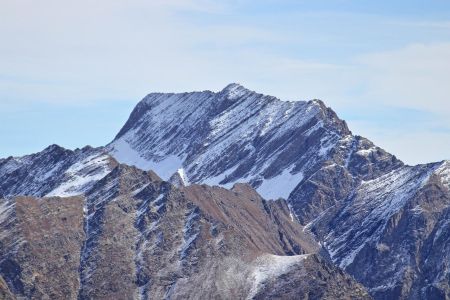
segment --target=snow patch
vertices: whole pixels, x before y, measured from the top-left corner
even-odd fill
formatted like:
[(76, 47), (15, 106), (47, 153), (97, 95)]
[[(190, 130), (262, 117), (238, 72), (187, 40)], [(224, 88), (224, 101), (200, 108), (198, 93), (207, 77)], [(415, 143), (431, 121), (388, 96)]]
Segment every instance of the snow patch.
[(377, 148), (376, 147), (372, 147), (368, 149), (362, 149), (357, 151), (356, 154), (358, 154), (365, 157), (368, 157), (371, 153), (376, 152)]
[(279, 256), (270, 254), (264, 254), (256, 259), (254, 268), (250, 276), (253, 280), (253, 284), (247, 299), (252, 299), (257, 293), (262, 285), (267, 281), (271, 279), (275, 279), (281, 275), (285, 274), (291, 270), (291, 268), (297, 265), (307, 258), (310, 255), (283, 256)]
[(64, 177), (65, 179), (63, 183), (52, 191), (47, 194), (46, 197), (68, 197), (82, 194), (94, 185), (98, 181), (104, 178), (112, 170), (109, 166), (109, 156), (105, 154), (97, 155), (92, 155), (74, 164), (65, 172)]
[(155, 171), (163, 180), (168, 180), (172, 174), (183, 168), (182, 167), (183, 160), (179, 157), (175, 155), (168, 155), (161, 160), (148, 160), (143, 157), (127, 142), (125, 138), (120, 138), (113, 143), (113, 149), (110, 154), (118, 161), (125, 164), (135, 166), (141, 169), (146, 171), (151, 170)]
[(177, 171), (177, 172), (181, 179), (184, 186), (185, 186), (189, 185), (189, 181), (187, 176), (183, 168), (179, 168)]
[(291, 173), (292, 168), (286, 169), (279, 175), (269, 179), (265, 179), (260, 186), (256, 190), (265, 200), (282, 198), (287, 199), (291, 193), (299, 183), (303, 180), (304, 176), (302, 172), (299, 172), (295, 174)]
[(435, 172), (437, 175), (441, 177), (442, 183), (448, 187), (450, 190), (450, 161), (444, 161), (441, 165)]

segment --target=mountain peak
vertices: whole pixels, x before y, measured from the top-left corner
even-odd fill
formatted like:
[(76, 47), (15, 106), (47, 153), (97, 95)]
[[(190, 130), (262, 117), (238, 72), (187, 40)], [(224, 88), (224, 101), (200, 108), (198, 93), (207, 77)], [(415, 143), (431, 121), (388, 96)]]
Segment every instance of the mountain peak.
[(44, 149), (45, 152), (62, 151), (68, 150), (56, 144), (53, 144), (49, 146)]
[[(72, 237), (77, 240), (62, 251), (49, 249), (58, 255), (76, 249), (69, 255), (79, 259), (71, 267), (75, 291), (82, 298), (95, 298), (112, 290), (121, 292), (107, 297), (120, 298), (131, 295), (177, 298), (189, 297), (193, 286), (224, 281), (220, 275), (235, 269), (239, 276), (251, 279), (248, 286), (233, 287), (233, 294), (222, 288), (216, 288), (224, 294), (192, 295), (198, 298), (231, 298), (250, 290), (249, 298), (275, 298), (279, 295), (286, 298), (299, 298), (306, 288), (292, 290), (302, 279), (294, 271), (299, 270), (307, 279), (317, 273), (317, 263), (309, 262), (310, 270), (298, 269), (299, 258), (306, 263), (311, 256), (302, 256), (303, 252), (315, 253), (318, 246), (308, 234), (313, 233), (322, 246), (320, 250), (329, 262), (340, 267), (366, 286), (375, 299), (443, 299), (449, 292), (447, 263), (450, 259), (448, 244), (450, 211), (450, 161), (409, 167), (367, 139), (352, 134), (343, 120), (320, 100), (300, 101), (285, 101), (249, 90), (238, 83), (231, 83), (219, 92), (151, 93), (136, 106), (119, 135), (107, 147), (69, 150), (53, 145), (38, 153), (19, 158), (0, 159), (0, 198), (7, 199), (0, 203), (0, 260), (15, 268), (0, 268), (0, 295), (5, 282), (20, 291), (41, 290), (29, 285), (30, 279), (21, 277), (21, 263), (36, 256), (23, 257), (29, 247), (28, 228), (21, 226), (27, 223), (31, 229), (44, 227), (52, 230), (32, 235), (38, 243), (38, 252), (50, 245), (61, 246), (60, 241), (50, 239), (55, 236)], [(66, 197), (85, 195), (84, 199), (64, 203), (62, 198), (13, 202), (16, 195), (43, 197)], [(324, 273), (310, 298), (336, 298), (335, 288), (342, 282), (332, 283), (333, 293), (328, 297), (322, 293), (324, 278), (334, 278)], [(237, 260), (246, 248), (245, 263), (257, 253), (269, 253), (250, 266)], [(117, 257), (121, 257), (118, 275), (104, 267)], [(167, 274), (183, 274), (183, 282), (167, 284)], [(55, 269), (44, 256), (37, 264), (51, 271)], [(115, 237), (122, 233), (114, 249), (102, 242)], [(53, 231), (72, 227), (76, 215), (78, 232)], [(211, 277), (191, 276), (212, 268)], [(223, 265), (223, 261), (238, 261), (238, 266)], [(216, 290), (203, 286), (202, 291)], [(26, 236), (15, 230), (25, 230)], [(287, 296), (285, 286), (292, 292)], [(223, 251), (223, 244), (231, 251)], [(111, 283), (103, 288), (105, 280)], [(206, 252), (211, 254), (202, 261)], [(365, 298), (359, 294), (352, 298)]]
[(231, 83), (227, 85), (220, 93), (227, 95), (227, 98), (230, 99), (235, 99), (240, 98), (245, 95), (249, 93), (256, 93), (250, 90), (238, 83)]
[(235, 89), (242, 88), (246, 89), (245, 88), (245, 87), (239, 83), (233, 82), (231, 83), (230, 83), (226, 86), (225, 87), (223, 90), (224, 91)]

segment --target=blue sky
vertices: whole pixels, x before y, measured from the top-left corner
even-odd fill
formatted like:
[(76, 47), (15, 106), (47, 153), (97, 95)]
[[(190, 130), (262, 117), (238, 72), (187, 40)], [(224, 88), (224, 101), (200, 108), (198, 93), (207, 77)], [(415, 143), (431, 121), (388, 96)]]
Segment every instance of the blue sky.
[(450, 159), (450, 75), (450, 1), (267, 1), (154, 0), (108, 1), (3, 0), (0, 12), (0, 137), (0, 157), (37, 152), (53, 142), (69, 148), (104, 145), (111, 140), (124, 123), (135, 104), (148, 93), (155, 91), (219, 90), (231, 82), (238, 82), (251, 89), (289, 100), (321, 99), (347, 121), (354, 134), (363, 135), (410, 164)]

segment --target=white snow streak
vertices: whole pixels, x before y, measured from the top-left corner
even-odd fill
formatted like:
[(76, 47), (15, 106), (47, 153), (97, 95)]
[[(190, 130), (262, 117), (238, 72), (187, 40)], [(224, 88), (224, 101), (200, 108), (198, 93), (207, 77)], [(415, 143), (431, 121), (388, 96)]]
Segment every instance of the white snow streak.
[[(183, 169), (182, 165), (183, 159), (175, 155), (169, 155), (160, 160), (149, 160), (144, 158), (140, 155), (138, 151), (134, 150), (130, 144), (127, 140), (132, 140), (132, 132), (127, 134), (127, 138), (122, 138), (114, 142), (114, 149), (112, 153), (111, 153), (114, 158), (121, 163), (129, 165), (135, 166), (146, 171), (151, 170), (157, 173), (163, 180), (167, 180), (176, 172), (181, 169)], [(187, 177), (183, 172), (184, 176), (181, 178), (188, 182)]]
[(297, 265), (307, 258), (310, 255), (283, 256), (279, 256), (270, 254), (264, 254), (256, 259), (254, 268), (250, 276), (253, 280), (253, 284), (247, 299), (252, 299), (257, 293), (261, 285), (268, 280), (277, 278), (277, 277), (290, 271), (293, 267)]
[(55, 196), (66, 197), (73, 196), (81, 194), (90, 188), (98, 181), (105, 177), (111, 170), (109, 166), (109, 156), (105, 154), (100, 155), (96, 154), (86, 158), (70, 167), (65, 173), (65, 179), (63, 183), (52, 191), (47, 194), (46, 197), (51, 197)]

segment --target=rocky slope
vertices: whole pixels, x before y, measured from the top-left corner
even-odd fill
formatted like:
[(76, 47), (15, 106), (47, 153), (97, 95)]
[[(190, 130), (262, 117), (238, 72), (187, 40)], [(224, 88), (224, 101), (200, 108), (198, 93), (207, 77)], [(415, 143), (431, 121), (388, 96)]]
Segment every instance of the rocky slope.
[(41, 197), (46, 196), (68, 196), (79, 195), (90, 189), (93, 184), (105, 176), (113, 169), (117, 162), (101, 149), (95, 149), (91, 147), (87, 147), (73, 151), (65, 149), (56, 145), (51, 145), (41, 152), (23, 157), (11, 157), (0, 160), (0, 198), (7, 198), (18, 195), (24, 195)]
[(83, 229), (83, 198), (75, 197), (62, 199), (58, 198), (48, 198), (44, 200), (39, 200), (29, 197), (18, 197), (13, 200), (4, 202), (0, 210), (0, 275), (4, 284), (0, 285), (0, 294), (4, 294), (6, 298), (13, 299), (23, 297), (27, 299), (75, 299), (79, 289), (79, 280), (80, 250), (85, 237)]
[[(312, 266), (320, 271), (321, 276), (313, 276), (331, 289), (328, 298), (338, 297), (333, 286), (346, 276), (314, 255), (301, 256), (317, 252), (318, 246), (311, 240), (310, 233), (322, 244), (321, 254), (364, 284), (375, 299), (450, 299), (449, 199), (450, 195), (450, 161), (408, 167), (395, 157), (362, 137), (352, 135), (346, 124), (319, 100), (290, 102), (256, 93), (235, 83), (216, 93), (210, 91), (176, 94), (151, 93), (138, 104), (115, 139), (107, 147), (95, 149), (88, 147), (71, 151), (53, 145), (38, 154), (0, 160), (0, 196), (10, 201), (16, 195), (26, 195), (39, 197), (84, 195), (84, 230), (86, 238), (80, 251), (80, 298), (158, 295), (162, 297), (195, 297), (186, 292), (193, 282), (201, 286), (216, 277), (216, 286), (233, 288), (236, 297), (269, 297), (271, 287), (277, 295), (302, 295), (303, 286), (288, 291), (312, 272)], [(253, 274), (261, 262), (270, 274), (278, 273), (263, 263), (275, 262), (281, 266), (289, 262), (304, 268), (299, 276), (280, 266), (284, 274), (268, 280), (254, 291), (244, 279), (230, 283), (225, 268), (234, 261), (242, 274)], [(216, 223), (221, 225), (217, 230), (228, 238), (228, 252), (205, 242), (215, 240)], [(191, 261), (190, 250), (200, 236), (200, 255)], [(212, 271), (200, 277), (186, 271), (198, 266)], [(211, 263), (206, 258), (208, 253), (226, 265)], [(111, 269), (109, 261), (120, 261), (120, 269)], [(220, 185), (234, 190), (201, 186), (195, 184)], [(199, 224), (209, 224), (209, 233), (200, 229)], [(266, 199), (286, 198), (269, 202), (263, 200), (250, 186)], [(173, 253), (170, 258), (156, 259), (167, 252)], [(218, 296), (213, 288), (208, 296)], [(343, 289), (342, 297), (352, 297)], [(184, 254), (190, 266), (184, 267)], [(116, 274), (106, 281), (105, 274)], [(116, 244), (136, 247), (115, 247)], [(235, 185), (239, 181), (250, 185)], [(151, 171), (155, 170), (164, 180)], [(150, 270), (149, 265), (158, 266)]]
[[(434, 297), (435, 293), (449, 297), (449, 282), (448, 259), (442, 261), (437, 258), (448, 258), (448, 226), (444, 220), (449, 198), (448, 162), (412, 167), (406, 166), (398, 159), (364, 138), (352, 135), (346, 124), (319, 100), (288, 102), (253, 92), (237, 84), (231, 84), (218, 93), (204, 92), (177, 94), (150, 94), (140, 102), (121, 131), (107, 149), (117, 160), (145, 168), (149, 167), (164, 170), (168, 175), (181, 170), (186, 182), (218, 184), (229, 188), (234, 182), (248, 182), (266, 199), (282, 197), (286, 198), (297, 219), (317, 236), (327, 250), (332, 261), (348, 271), (369, 288), (375, 298), (401, 298)], [(401, 217), (409, 222), (410, 235), (404, 236), (405, 227), (397, 227), (396, 220)], [(438, 232), (443, 243), (440, 248), (433, 247), (431, 235)], [(396, 237), (387, 251), (380, 251), (387, 235)], [(418, 208), (427, 206), (426, 202), (438, 202), (432, 213)], [(370, 258), (378, 253), (387, 261), (380, 264)], [(413, 202), (418, 211), (409, 214)], [(363, 265), (359, 257), (367, 259)], [(435, 275), (431, 270), (441, 270)], [(416, 245), (408, 248), (404, 244)], [(415, 231), (425, 231), (421, 235)]]
[(448, 162), (414, 167), (404, 167), (372, 180), (363, 182), (351, 195), (331, 208), (323, 212), (307, 226), (325, 243), (333, 261), (353, 275), (366, 286), (376, 299), (444, 299), (450, 295), (449, 266), (450, 259), (449, 244), (449, 223), (450, 195), (448, 182), (442, 174), (449, 174)]
[(18, 197), (4, 200), (0, 215), (0, 274), (3, 278), (0, 292), (11, 299), (23, 297), (29, 299), (198, 299), (213, 298), (259, 299), (267, 296), (276, 297), (297, 296), (328, 299), (370, 299), (365, 289), (350, 277), (317, 256), (318, 245), (314, 241), (291, 216), (285, 201), (266, 202), (248, 185), (237, 185), (231, 190), (203, 185), (178, 188), (162, 180), (155, 174), (124, 165), (118, 165), (84, 194), (86, 198), (48, 198)]

